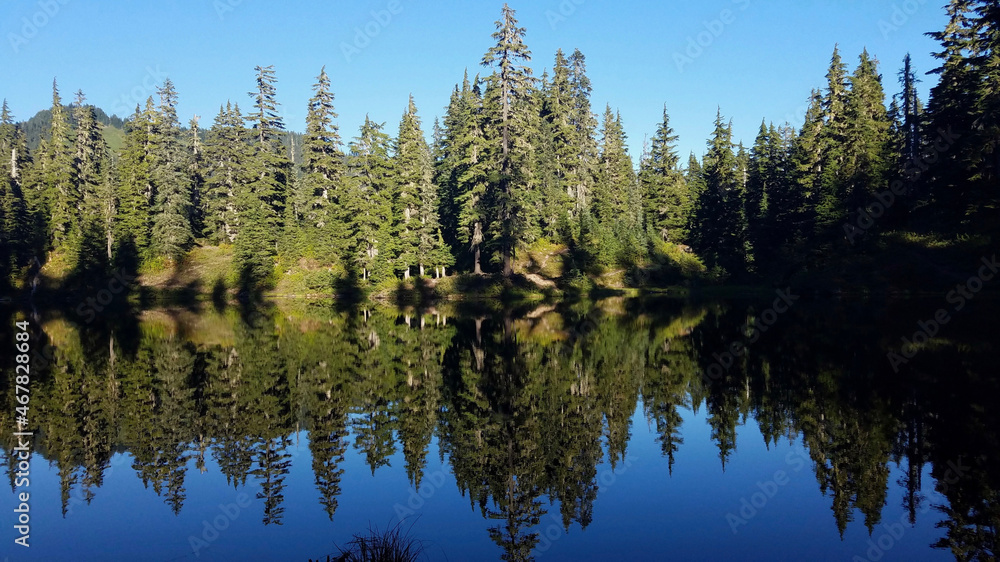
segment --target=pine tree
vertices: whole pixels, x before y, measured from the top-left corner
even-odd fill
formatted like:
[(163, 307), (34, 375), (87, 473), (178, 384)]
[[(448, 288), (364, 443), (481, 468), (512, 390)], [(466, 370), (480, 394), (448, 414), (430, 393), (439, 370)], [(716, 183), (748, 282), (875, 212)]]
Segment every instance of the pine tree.
[(792, 135), (790, 130), (778, 129), (772, 124), (765, 126), (763, 122), (750, 155), (749, 170), (744, 208), (747, 224), (747, 237), (754, 254), (755, 267), (759, 273), (764, 273), (774, 262), (780, 250), (793, 236), (801, 201), (797, 196), (798, 192), (793, 183), (789, 142)]
[(412, 95), (411, 94), (408, 107), (400, 122), (394, 157), (394, 163), (398, 176), (393, 207), (393, 217), (397, 256), (396, 268), (403, 273), (404, 280), (410, 277), (410, 268), (420, 260), (421, 226), (419, 211), (421, 204), (421, 194), (432, 181), (432, 171), (429, 160), (429, 152), (420, 127), (420, 123)]
[(0, 179), (0, 256), (0, 268), (4, 273), (0, 279), (0, 288), (6, 288), (11, 280), (10, 275), (16, 272), (20, 266), (26, 263), (32, 240), (29, 212), (22, 189), (21, 180), (27, 157), (27, 152), (23, 134), (15, 124), (5, 98), (0, 113)]
[(592, 208), (593, 223), (592, 242), (599, 261), (605, 266), (618, 265), (635, 265), (645, 253), (645, 238), (642, 226), (642, 201), (637, 180), (631, 159), (627, 152), (626, 139), (620, 116), (615, 114), (608, 105), (604, 115), (597, 179), (593, 192)]
[(179, 260), (194, 240), (191, 223), (192, 209), (192, 187), (189, 172), (189, 155), (182, 145), (180, 125), (176, 110), (177, 94), (169, 77), (158, 90), (159, 100), (153, 127), (150, 174), (155, 187), (155, 194), (152, 207), (153, 219), (152, 235), (154, 253), (172, 260)]
[(202, 131), (200, 127), (200, 116), (194, 115), (188, 122), (188, 133), (190, 141), (186, 148), (188, 152), (187, 157), (188, 167), (187, 174), (190, 179), (191, 191), (191, 211), (190, 220), (193, 238), (202, 237), (205, 227), (204, 201), (206, 188), (205, 181), (206, 170), (205, 155), (202, 139)]
[(249, 156), (248, 132), (244, 126), (243, 118), (238, 105), (227, 102), (225, 108), (221, 107), (207, 136), (204, 152), (207, 174), (202, 204), (204, 217), (203, 236), (215, 243), (231, 243), (236, 239), (239, 225), (237, 194), (246, 191), (245, 184), (249, 182), (244, 164)]
[(978, 0), (974, 9), (974, 28), (977, 32), (976, 51), (980, 77), (976, 91), (977, 125), (973, 156), (979, 164), (974, 169), (977, 182), (975, 209), (977, 213), (983, 211), (990, 214), (982, 217), (990, 221), (989, 228), (995, 233), (1000, 227), (1000, 190), (996, 188), (1000, 172), (1000, 103), (1000, 24), (1000, 8), (995, 1)]
[(390, 138), (382, 130), (383, 124), (377, 124), (367, 117), (358, 137), (350, 144), (349, 165), (349, 175), (346, 200), (344, 205), (351, 218), (349, 227), (352, 238), (351, 254), (362, 279), (376, 284), (392, 277), (395, 250), (392, 235), (392, 204), (395, 193), (395, 176), (390, 155)]
[(570, 57), (569, 79), (572, 96), (572, 108), (570, 122), (576, 133), (572, 144), (577, 149), (577, 155), (572, 161), (567, 174), (567, 182), (570, 184), (575, 205), (575, 213), (580, 216), (589, 208), (591, 193), (594, 184), (598, 155), (596, 133), (598, 124), (596, 116), (592, 113), (590, 99), (592, 88), (590, 79), (586, 75), (586, 57), (577, 49)]
[(248, 93), (254, 101), (254, 111), (246, 116), (247, 121), (252, 123), (253, 139), (252, 146), (244, 167), (249, 181), (236, 192), (236, 197), (240, 228), (235, 240), (234, 255), (243, 287), (254, 286), (266, 281), (272, 274), (278, 241), (283, 231), (287, 188), (291, 164), (281, 144), (280, 135), (285, 128), (277, 110), (274, 70), (272, 66), (262, 67), (257, 65), (257, 90)]
[(530, 68), (523, 64), (530, 61), (531, 54), (523, 40), (525, 29), (518, 26), (514, 10), (504, 3), (501, 19), (496, 22), (497, 30), (492, 36), (496, 43), (483, 57), (482, 66), (494, 67), (494, 72), (488, 79), (484, 101), (487, 135), (493, 145), (491, 165), (498, 177), (496, 182), (492, 182), (489, 197), (490, 216), (489, 229), (493, 242), (499, 247), (503, 276), (512, 275), (515, 248), (522, 224), (522, 203), (530, 179), (528, 135), (528, 109), (533, 81)]
[(850, 79), (851, 87), (845, 111), (846, 121), (843, 172), (846, 210), (852, 217), (857, 208), (864, 206), (875, 194), (885, 190), (888, 183), (888, 166), (891, 160), (889, 138), (889, 117), (885, 105), (885, 97), (875, 62), (865, 50), (859, 57), (860, 64)]
[(642, 189), (646, 225), (652, 235), (664, 241), (676, 244), (686, 244), (688, 240), (688, 229), (693, 202), (680, 168), (680, 160), (676, 152), (676, 144), (678, 137), (670, 125), (669, 116), (664, 105), (663, 120), (658, 126), (647, 155), (643, 158), (640, 168), (639, 179)]
[(922, 147), (922, 124), (924, 109), (917, 90), (916, 86), (920, 81), (916, 76), (912, 64), (911, 56), (908, 52), (904, 57), (903, 66), (899, 74), (899, 80), (902, 90), (898, 97), (900, 102), (899, 109), (901, 113), (900, 125), (902, 126), (902, 143), (900, 147), (901, 157), (904, 161), (916, 162)]
[(79, 204), (80, 198), (73, 172), (73, 146), (70, 140), (71, 130), (69, 120), (60, 98), (57, 83), (53, 79), (53, 98), (51, 112), (51, 124), (48, 137), (39, 149), (40, 156), (36, 162), (43, 202), (42, 217), (48, 217), (47, 228), (49, 243), (54, 249), (63, 249), (70, 239), (79, 220)]
[(765, 244), (764, 223), (764, 218), (768, 211), (769, 198), (772, 188), (771, 184), (774, 164), (771, 160), (775, 141), (771, 136), (773, 125), (770, 129), (763, 120), (750, 153), (748, 175), (744, 205), (744, 211), (747, 223), (747, 236), (754, 248), (760, 248)]
[(777, 128), (772, 124), (769, 128), (769, 135), (771, 142), (769, 146), (769, 182), (766, 188), (766, 207), (764, 215), (765, 231), (763, 245), (758, 247), (759, 253), (774, 255), (794, 238), (802, 220), (801, 210), (804, 203), (804, 195), (795, 182), (793, 157), (794, 129), (787, 124)]
[(995, 180), (998, 166), (996, 110), (999, 106), (995, 87), (1000, 81), (997, 70), (997, 34), (995, 22), (997, 11), (992, 2), (981, 0), (951, 0), (945, 8), (950, 19), (944, 30), (927, 34), (941, 44), (942, 50), (933, 54), (942, 64), (930, 73), (940, 75), (939, 83), (933, 87), (928, 105), (929, 131), (948, 139), (948, 148), (939, 155), (927, 178), (939, 220), (939, 226), (949, 230), (960, 228), (967, 231), (974, 224), (981, 228), (990, 221), (994, 231), (1000, 220), (974, 216), (980, 211), (997, 205), (980, 205), (996, 198)]
[(468, 247), (471, 257), (474, 274), (482, 274), (481, 259), (485, 238), (485, 227), (487, 219), (487, 194), (489, 183), (489, 162), (487, 158), (488, 148), (483, 126), (483, 107), (477, 79), (472, 83), (464, 79), (461, 91), (456, 88), (446, 116), (442, 159), (438, 165), (438, 176), (443, 200), (442, 217), (445, 243), (450, 244), (449, 240)]
[(77, 183), (76, 190), (82, 197), (84, 207), (89, 206), (90, 201), (95, 195), (97, 184), (101, 181), (103, 174), (102, 166), (105, 162), (106, 148), (101, 132), (101, 124), (97, 122), (93, 106), (84, 104), (86, 99), (82, 91), (77, 91), (74, 110), (74, 116), (76, 123), (76, 139), (74, 144), (75, 154), (73, 162), (74, 166), (74, 178)]
[(105, 251), (108, 261), (112, 258), (113, 243), (112, 218), (115, 204), (112, 190), (108, 184), (108, 159), (107, 148), (101, 132), (101, 124), (97, 121), (94, 106), (85, 105), (85, 96), (82, 91), (78, 91), (73, 111), (76, 124), (76, 137), (74, 145), (73, 176), (76, 182), (75, 191), (82, 198), (78, 205), (80, 216), (77, 231), (77, 269), (82, 271), (86, 269), (99, 270), (108, 264), (97, 261), (97, 256), (87, 255), (95, 250), (98, 240), (103, 238), (106, 247)]
[(151, 144), (152, 110), (144, 111), (137, 105), (134, 113), (125, 123), (125, 136), (122, 150), (116, 171), (116, 198), (117, 202), (116, 225), (114, 236), (117, 242), (119, 260), (131, 262), (134, 266), (145, 257), (151, 242), (153, 189), (151, 174), (152, 157), (151, 152)]
[(347, 218), (341, 207), (345, 168), (345, 157), (341, 149), (341, 141), (338, 127), (334, 121), (337, 117), (333, 104), (334, 95), (330, 88), (330, 81), (324, 66), (313, 87), (314, 96), (309, 100), (305, 134), (302, 147), (302, 178), (297, 184), (297, 194), (290, 206), (294, 208), (294, 217), (303, 230), (304, 244), (312, 246), (314, 255), (325, 263), (340, 263), (349, 245), (345, 225)]
[(824, 125), (821, 131), (820, 142), (821, 146), (820, 151), (821, 156), (819, 184), (818, 188), (820, 193), (817, 211), (817, 227), (827, 228), (846, 219), (845, 205), (845, 179), (843, 174), (844, 152), (847, 140), (846, 133), (847, 121), (846, 110), (848, 98), (846, 67), (840, 55), (839, 48), (835, 46), (827, 76), (828, 85), (822, 103)]
[(394, 164), (397, 174), (397, 186), (394, 213), (396, 224), (396, 235), (398, 268), (408, 277), (411, 265), (417, 265), (421, 276), (425, 275), (425, 266), (433, 265), (436, 269), (442, 265), (451, 265), (444, 263), (439, 238), (440, 223), (438, 211), (439, 199), (436, 185), (433, 180), (434, 173), (430, 149), (426, 144), (415, 105), (411, 95), (407, 111), (401, 120), (394, 158)]
[(705, 185), (696, 207), (698, 231), (697, 236), (698, 254), (707, 258), (708, 263), (729, 275), (739, 275), (745, 272), (747, 265), (746, 230), (746, 219), (743, 211), (744, 197), (741, 178), (738, 174), (738, 161), (733, 149), (731, 124), (724, 121), (720, 111), (717, 115), (713, 136), (708, 142), (708, 152), (704, 158), (702, 175)]
[(452, 92), (435, 144), (435, 181), (442, 196), (440, 216), (445, 238), (457, 243), (459, 236), (459, 218), (460, 212), (459, 195), (462, 187), (459, 182), (460, 166), (466, 157), (463, 150), (463, 145), (472, 125), (466, 106), (470, 103), (471, 89), (466, 70), (461, 89), (456, 85)]
[(540, 130), (544, 135), (543, 145), (537, 150), (539, 157), (538, 165), (543, 182), (540, 193), (545, 234), (555, 240), (559, 234), (560, 222), (573, 216), (573, 200), (579, 185), (579, 175), (581, 165), (579, 135), (576, 124), (578, 102), (571, 78), (573, 70), (561, 49), (556, 52), (552, 80), (541, 89), (541, 108), (542, 126)]
[[(795, 223), (792, 232), (797, 237), (812, 236), (815, 225), (817, 208), (820, 202), (822, 185), (821, 174), (823, 167), (823, 138), (825, 126), (822, 108), (822, 96), (818, 90), (813, 90), (801, 130), (794, 140), (790, 149), (791, 154), (790, 173), (791, 181), (794, 185), (793, 191), (799, 195), (798, 206), (790, 200), (785, 211), (797, 215), (798, 219)], [(771, 216), (779, 216), (781, 211), (777, 211)]]

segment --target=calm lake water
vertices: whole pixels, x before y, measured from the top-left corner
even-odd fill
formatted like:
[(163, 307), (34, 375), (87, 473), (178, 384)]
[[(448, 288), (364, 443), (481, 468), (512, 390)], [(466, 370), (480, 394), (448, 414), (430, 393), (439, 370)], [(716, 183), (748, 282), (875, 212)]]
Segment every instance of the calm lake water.
[[(997, 302), (981, 296), (958, 312), (943, 298), (900, 300), (797, 300), (776, 295), (746, 300), (618, 299), (503, 309), (500, 305), (445, 304), (426, 310), (290, 301), (249, 312), (235, 308), (159, 309), (88, 315), (77, 310), (0, 311), (2, 467), (3, 556), (13, 560), (324, 560), (359, 533), (399, 525), (423, 543), (425, 560), (906, 560), (990, 559), (996, 556), (1000, 503)], [(30, 488), (15, 486), (14, 322), (27, 317), (31, 322)], [(16, 494), (30, 491), (30, 548), (14, 545)], [(951, 320), (915, 349), (903, 345), (943, 307)]]

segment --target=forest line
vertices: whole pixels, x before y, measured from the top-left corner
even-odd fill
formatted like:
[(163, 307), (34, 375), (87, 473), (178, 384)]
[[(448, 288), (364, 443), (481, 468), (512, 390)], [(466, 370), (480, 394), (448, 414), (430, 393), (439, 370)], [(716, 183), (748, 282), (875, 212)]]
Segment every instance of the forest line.
[(337, 124), (332, 81), (323, 68), (315, 81), (300, 145), (280, 118), (275, 68), (258, 65), (249, 110), (227, 101), (206, 131), (195, 117), (184, 127), (176, 112), (178, 93), (169, 79), (125, 121), (122, 149), (109, 150), (95, 109), (80, 91), (66, 107), (54, 81), (50, 124), (37, 149), (29, 150), (25, 132), (4, 102), (0, 123), (0, 227), (4, 285), (24, 286), (35, 258), (62, 267), (68, 284), (124, 267), (136, 271), (165, 270), (196, 246), (232, 245), (235, 278), (241, 287), (269, 287), (282, 272), (301, 266), (319, 273), (317, 285), (348, 278), (365, 287), (386, 287), (415, 275), (438, 277), (447, 272), (515, 274), (517, 255), (537, 243), (560, 246), (565, 279), (599, 275), (610, 270), (641, 271), (649, 284), (672, 284), (694, 277), (742, 282), (772, 279), (782, 271), (816, 267), (816, 256), (865, 248), (882, 233), (903, 232), (935, 242), (973, 237), (993, 242), (997, 231), (998, 106), (1000, 73), (995, 66), (998, 8), (986, 0), (952, 0), (947, 29), (929, 34), (940, 42), (938, 81), (925, 108), (916, 91), (918, 76), (907, 55), (898, 74), (899, 90), (888, 99), (877, 60), (864, 50), (852, 72), (835, 47), (823, 87), (812, 91), (802, 125), (762, 123), (752, 147), (734, 141), (731, 124), (719, 110), (705, 155), (681, 161), (667, 108), (637, 166), (628, 152), (621, 117), (608, 105), (600, 115), (593, 111), (584, 54), (556, 52), (552, 71), (533, 77), (530, 52), (513, 10), (505, 5), (482, 65), (489, 75), (463, 78), (453, 91), (442, 121), (434, 121), (430, 144), (412, 96), (394, 137), (369, 117), (346, 147)]

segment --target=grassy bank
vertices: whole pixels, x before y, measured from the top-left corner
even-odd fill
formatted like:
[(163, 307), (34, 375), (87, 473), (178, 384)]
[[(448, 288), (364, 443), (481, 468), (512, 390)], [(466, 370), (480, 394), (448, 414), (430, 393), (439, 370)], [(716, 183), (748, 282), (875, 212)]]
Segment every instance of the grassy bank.
[[(806, 264), (758, 272), (753, 279), (725, 279), (708, 272), (697, 257), (672, 244), (657, 244), (648, 263), (605, 269), (584, 266), (567, 246), (540, 241), (519, 251), (512, 276), (505, 278), (496, 274), (452, 274), (439, 278), (413, 276), (408, 280), (393, 279), (370, 287), (349, 278), (343, 270), (308, 260), (276, 265), (270, 287), (260, 293), (263, 298), (370, 298), (403, 306), (429, 301), (489, 299), (504, 302), (527, 302), (569, 298), (598, 298), (647, 294), (728, 297), (770, 293), (776, 287), (793, 286), (805, 294), (913, 295), (942, 293), (976, 275), (984, 259), (992, 258), (995, 252), (987, 237), (944, 239), (907, 232), (889, 232), (869, 239), (856, 247), (833, 243), (827, 251), (812, 250), (786, 262)], [(196, 246), (177, 262), (153, 262), (139, 271), (130, 288), (130, 299), (143, 302), (206, 300), (232, 300), (238, 293), (231, 246)], [(39, 295), (98, 292), (111, 281), (107, 276), (81, 281), (73, 273), (76, 267), (63, 256), (52, 255), (40, 272)], [(20, 290), (29, 291), (30, 283), (21, 283)], [(997, 290), (987, 283), (985, 290)]]

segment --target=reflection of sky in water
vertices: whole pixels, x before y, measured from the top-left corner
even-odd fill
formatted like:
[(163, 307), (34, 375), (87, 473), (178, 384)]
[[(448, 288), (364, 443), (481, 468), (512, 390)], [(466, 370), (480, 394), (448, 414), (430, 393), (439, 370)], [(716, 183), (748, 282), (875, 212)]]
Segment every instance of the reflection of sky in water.
[[(483, 517), (477, 494), (505, 497), (510, 474), (515, 473), (523, 506), (533, 484), (576, 500), (573, 522), (565, 532), (559, 503), (539, 494), (540, 522), (529, 529), (540, 534), (534, 550), (537, 560), (947, 560), (953, 553), (930, 546), (950, 532), (934, 523), (996, 518), (995, 439), (987, 429), (996, 423), (995, 336), (989, 331), (997, 303), (988, 299), (947, 325), (947, 333), (897, 374), (884, 357), (939, 301), (864, 302), (851, 300), (799, 302), (719, 380), (706, 386), (699, 374), (762, 307), (735, 300), (703, 305), (679, 300), (598, 302), (601, 312), (544, 305), (508, 319), (483, 309), (478, 333), (475, 316), (449, 309), (447, 328), (429, 313), (422, 331), (418, 315), (380, 307), (352, 314), (318, 306), (306, 312), (274, 309), (250, 329), (234, 310), (182, 314), (164, 309), (79, 332), (48, 311), (36, 344), (53, 346), (52, 369), (33, 378), (30, 418), (39, 430), (32, 467), (31, 549), (15, 547), (10, 526), (0, 555), (15, 560), (321, 560), (370, 527), (390, 528), (401, 514), (431, 560), (496, 560), (502, 552), (489, 531), (507, 520)], [(269, 458), (277, 471), (287, 460), (277, 524), (265, 525), (261, 461), (283, 441), (288, 447)], [(909, 455), (923, 461), (917, 525), (911, 528), (903, 508)], [(934, 478), (965, 457), (979, 457), (974, 471), (942, 495), (934, 490)], [(660, 439), (672, 425), (672, 404), (695, 399), (699, 408), (678, 406), (679, 442), (672, 473)], [(83, 496), (84, 462), (92, 463), (115, 451), (89, 506)], [(337, 505), (332, 523), (322, 503), (310, 446), (319, 458), (345, 456), (319, 469)], [(165, 500), (176, 457), (186, 461), (179, 515)], [(989, 547), (996, 531), (987, 525), (979, 534), (951, 531), (961, 547)], [(420, 496), (410, 489), (404, 449), (415, 465), (428, 438)], [(41, 452), (75, 474), (65, 519), (61, 513), (59, 464), (42, 459)], [(802, 461), (806, 442), (828, 465), (824, 496), (811, 459)], [(730, 423), (736, 425), (736, 442), (723, 469), (719, 453)], [(197, 467), (198, 435), (219, 445), (204, 452), (204, 472)], [(608, 448), (620, 450), (628, 433), (625, 458), (611, 473)], [(232, 474), (249, 475), (239, 491), (228, 484), (219, 457)], [(792, 426), (797, 437), (765, 445), (765, 433), (785, 433)], [(0, 490), (0, 509), (11, 515), (15, 495)], [(132, 465), (137, 457), (151, 482), (147, 490)], [(880, 517), (870, 536), (862, 509)], [(598, 489), (587, 514), (590, 477)], [(835, 513), (848, 514), (843, 539)], [(959, 502), (953, 514), (929, 508)], [(266, 443), (245, 435), (284, 435)], [(114, 338), (115, 366), (109, 365), (109, 338)], [(328, 439), (313, 443), (305, 427)], [(462, 496), (453, 471), (469, 489)], [(571, 329), (585, 325), (586, 331), (573, 339)]]
[[(263, 501), (253, 497), (260, 488), (251, 476), (239, 491), (228, 485), (211, 454), (206, 455), (206, 472), (198, 472), (193, 458), (187, 464), (185, 505), (178, 516), (150, 489), (146, 490), (130, 466), (130, 455), (115, 454), (102, 486), (88, 506), (75, 487), (66, 519), (61, 518), (58, 474), (36, 455), (32, 467), (32, 532), (30, 549), (8, 551), (17, 560), (305, 560), (336, 552), (334, 542), (342, 544), (371, 524), (384, 527), (395, 522), (397, 504), (416, 506), (411, 534), (423, 540), (431, 560), (498, 560), (500, 549), (488, 539), (489, 522), (458, 492), (447, 464), (440, 461), (437, 438), (431, 442), (423, 483), (424, 505), (411, 498), (401, 447), (373, 477), (362, 452), (353, 448), (353, 433), (343, 463), (342, 492), (333, 522), (329, 521), (318, 500), (305, 430), (290, 437), (291, 470), (285, 481), (283, 525), (261, 525)], [(626, 465), (620, 463), (612, 478), (606, 456), (597, 469), (598, 492), (591, 524), (583, 531), (576, 522), (564, 533), (558, 507), (541, 498), (546, 512), (536, 529), (543, 535), (536, 550), (539, 560), (618, 559), (733, 560), (848, 560), (857, 555), (866, 560), (870, 544), (887, 532), (881, 523), (870, 538), (858, 511), (841, 542), (830, 507), (831, 499), (820, 494), (811, 463), (797, 464), (803, 450), (800, 439), (790, 445), (786, 438), (768, 451), (753, 419), (738, 429), (737, 447), (723, 472), (702, 404), (697, 415), (683, 408), (682, 438), (671, 478), (653, 427), (649, 428), (640, 406), (633, 418)], [(882, 558), (886, 560), (950, 559), (948, 552), (927, 548), (943, 533), (933, 527), (941, 515), (934, 511), (919, 516), (915, 529), (904, 522), (904, 534)], [(772, 481), (777, 470), (787, 472), (787, 484), (777, 486), (777, 491), (734, 535), (725, 515), (740, 515), (741, 501), (759, 491), (757, 484)], [(903, 473), (890, 462), (889, 491), (881, 522), (890, 524), (906, 517), (901, 506), (904, 489), (895, 484)], [(206, 537), (205, 520), (224, 528), (208, 546), (194, 555), (189, 537)], [(245, 492), (252, 503), (228, 520), (219, 505), (237, 504)], [(934, 493), (929, 464), (924, 471), (923, 492), (937, 502), (942, 498)], [(4, 511), (12, 509), (11, 494), (3, 493)], [(439, 470), (449, 475), (442, 486), (437, 486)]]

